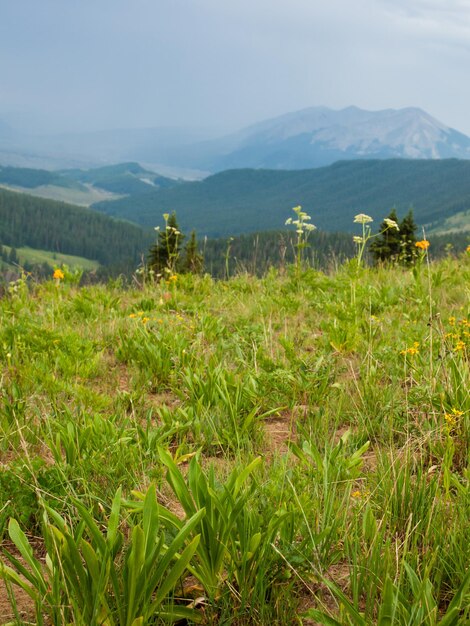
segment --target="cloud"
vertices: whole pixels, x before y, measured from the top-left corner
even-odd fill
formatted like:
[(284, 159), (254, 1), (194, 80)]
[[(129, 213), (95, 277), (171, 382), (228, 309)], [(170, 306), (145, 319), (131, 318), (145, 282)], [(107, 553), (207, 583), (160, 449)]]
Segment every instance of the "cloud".
[(324, 2), (313, 0), (181, 0), (82, 0), (76, 2), (24, 0), (3, 5), (0, 26), (0, 70), (2, 77), (0, 111), (29, 108), (52, 125), (90, 127), (215, 124), (232, 128), (295, 109), (322, 104), (339, 108), (353, 103), (368, 109), (418, 105), (455, 127), (470, 126), (467, 117), (470, 26), (470, 0), (331, 0)]

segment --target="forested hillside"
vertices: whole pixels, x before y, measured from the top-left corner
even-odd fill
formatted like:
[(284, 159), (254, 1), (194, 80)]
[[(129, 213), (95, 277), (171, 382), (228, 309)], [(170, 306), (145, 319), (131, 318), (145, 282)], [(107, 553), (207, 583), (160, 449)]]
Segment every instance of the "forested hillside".
[(137, 263), (142, 253), (146, 252), (153, 238), (152, 234), (133, 224), (123, 221), (115, 220), (91, 210), (50, 200), (46, 200), (14, 192), (0, 190), (0, 243), (17, 247), (25, 246), (58, 252), (62, 252), (96, 260), (103, 264), (108, 265), (128, 262)]
[(417, 224), (437, 227), (448, 217), (464, 211), (470, 207), (470, 161), (458, 160), (397, 160), (342, 161), (328, 167), (309, 170), (289, 171), (259, 170), (236, 170), (226, 171), (201, 181), (109, 202), (102, 202), (92, 206), (98, 210), (148, 226), (154, 226), (160, 222), (162, 213), (175, 210), (184, 230), (195, 228), (199, 234), (215, 237), (282, 228), (292, 206), (300, 204), (312, 215), (313, 223), (322, 230), (353, 232), (351, 216), (364, 211), (379, 220), (395, 206), (401, 216), (413, 207)]
[[(222, 278), (241, 272), (262, 276), (272, 267), (282, 267), (294, 263), (297, 239), (295, 232), (284, 230), (245, 234), (231, 238), (209, 239), (200, 246), (203, 253), (205, 271), (216, 277)], [(307, 246), (302, 254), (309, 266), (321, 270), (330, 271), (357, 255), (357, 248), (350, 233), (316, 231), (310, 234)], [(470, 233), (462, 232), (429, 236), (430, 244), (429, 257), (435, 260), (450, 255), (462, 253), (470, 243)], [(366, 262), (372, 262), (368, 255), (366, 250)]]
[(0, 166), (0, 184), (31, 189), (46, 185), (54, 185), (64, 187), (79, 186), (59, 173), (43, 169), (26, 168), (22, 168), (7, 166), (6, 167)]
[(134, 162), (129, 162), (88, 169), (67, 169), (56, 171), (41, 169), (0, 166), (0, 184), (43, 197), (88, 205), (103, 199), (116, 198), (123, 196), (150, 192), (179, 185), (183, 181), (168, 178), (146, 169)]

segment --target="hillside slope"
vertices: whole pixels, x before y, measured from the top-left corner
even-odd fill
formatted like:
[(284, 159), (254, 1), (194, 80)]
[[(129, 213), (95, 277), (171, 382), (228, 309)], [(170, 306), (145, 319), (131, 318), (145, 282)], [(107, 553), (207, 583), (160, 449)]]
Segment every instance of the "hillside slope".
[(292, 206), (300, 204), (311, 214), (312, 220), (320, 229), (331, 231), (352, 231), (352, 217), (358, 212), (367, 212), (378, 220), (395, 207), (401, 215), (413, 207), (416, 220), (420, 225), (431, 225), (438, 230), (439, 224), (451, 216), (470, 208), (470, 160), (403, 160), (382, 160), (345, 161), (323, 168), (295, 171), (255, 170), (234, 170), (222, 172), (199, 182), (188, 183), (175, 188), (93, 205), (98, 210), (148, 226), (160, 224), (162, 213), (175, 210), (183, 230), (195, 228), (200, 235), (223, 236), (282, 228)]
[(69, 169), (54, 171), (41, 169), (0, 166), (0, 185), (6, 187), (42, 197), (88, 206), (94, 202), (103, 201), (129, 195), (149, 192), (159, 189), (169, 188), (178, 185), (181, 181), (162, 176), (141, 166), (137, 163), (130, 162), (89, 169)]
[(127, 222), (113, 219), (92, 210), (50, 200), (46, 200), (0, 189), (0, 244), (18, 247), (28, 246), (33, 248), (65, 253), (92, 259), (106, 265), (138, 261), (141, 253), (147, 251), (154, 235), (146, 232), (138, 226)]

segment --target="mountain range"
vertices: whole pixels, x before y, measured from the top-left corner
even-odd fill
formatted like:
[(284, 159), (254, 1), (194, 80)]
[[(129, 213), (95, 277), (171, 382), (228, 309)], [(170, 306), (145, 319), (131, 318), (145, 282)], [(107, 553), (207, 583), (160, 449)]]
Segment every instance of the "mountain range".
[(15, 131), (0, 120), (0, 162), (4, 165), (38, 165), (42, 158), (47, 168), (77, 167), (82, 168), (125, 161), (138, 161), (148, 168), (170, 176), (180, 175), (192, 179), (228, 169), (239, 168), (299, 169), (324, 166), (339, 160), (390, 158), (425, 159), (453, 158), (470, 159), (470, 138), (437, 120), (419, 108), (389, 109), (378, 111), (367, 111), (354, 106), (350, 106), (341, 110), (335, 110), (325, 107), (313, 107), (290, 113), (252, 125), (232, 134), (214, 138), (192, 130), (158, 128), (144, 129), (126, 129), (54, 136), (28, 135)]
[(375, 112), (367, 111), (352, 106), (336, 112), (325, 107), (313, 107), (262, 122), (216, 143), (206, 144), (206, 161), (200, 164), (213, 171), (244, 167), (278, 169), (298, 169), (324, 166), (339, 160), (373, 158), (406, 158), (411, 159), (470, 158), (470, 138), (459, 132), (446, 126), (418, 108), (390, 109)]

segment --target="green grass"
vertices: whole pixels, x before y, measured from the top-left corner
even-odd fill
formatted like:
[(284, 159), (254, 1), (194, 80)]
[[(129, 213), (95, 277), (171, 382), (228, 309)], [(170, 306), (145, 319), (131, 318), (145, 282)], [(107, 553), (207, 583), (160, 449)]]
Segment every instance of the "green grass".
[[(66, 265), (72, 269), (80, 268), (84, 270), (92, 270), (99, 267), (99, 263), (95, 261), (81, 257), (42, 250), (38, 250), (26, 247), (16, 249), (20, 265), (25, 263), (34, 264), (39, 264), (46, 263), (52, 267), (57, 266)], [(11, 248), (5, 245), (2, 247), (9, 253)]]
[[(43, 185), (33, 189), (17, 187), (17, 190), (37, 197), (50, 199), (73, 204), (80, 206), (88, 207), (94, 203), (98, 202), (118, 199), (123, 196), (89, 186), (89, 187), (80, 189), (70, 188), (52, 185)], [(13, 188), (5, 186), (6, 189), (11, 189)]]
[(433, 228), (431, 232), (437, 232), (443, 234), (470, 231), (470, 210), (466, 210), (457, 213), (446, 219), (441, 221), (440, 225), (435, 228)]
[(2, 370), (0, 397), (0, 535), (3, 539), (0, 575), (9, 585), (12, 607), (0, 615), (0, 623), (149, 625), (173, 622), (215, 624), (465, 625), (470, 618), (470, 481), (470, 253), (428, 265), (426, 257), (414, 268), (360, 268), (352, 261), (329, 274), (294, 266), (257, 278), (243, 273), (224, 281), (181, 274), (176, 281), (122, 288), (118, 283), (80, 288), (66, 279), (33, 285), (20, 278), (0, 302), (0, 359)]

